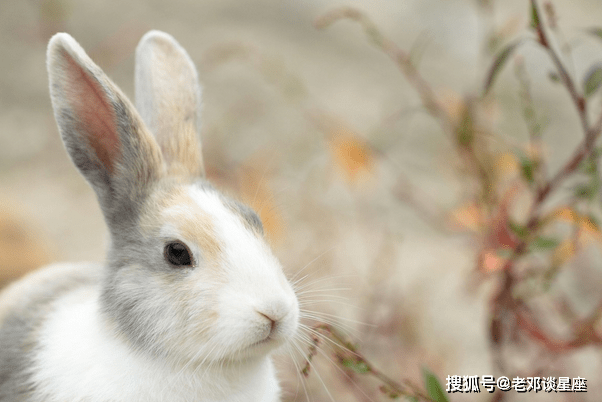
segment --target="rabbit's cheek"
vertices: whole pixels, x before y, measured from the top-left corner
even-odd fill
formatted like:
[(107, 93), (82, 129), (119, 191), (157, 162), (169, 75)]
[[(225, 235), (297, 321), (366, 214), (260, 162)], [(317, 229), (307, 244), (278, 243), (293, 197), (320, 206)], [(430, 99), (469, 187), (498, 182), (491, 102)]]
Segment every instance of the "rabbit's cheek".
[(193, 269), (188, 278), (177, 288), (178, 296), (181, 300), (182, 310), (186, 312), (182, 319), (182, 324), (184, 328), (194, 328), (193, 333), (199, 333), (206, 334), (214, 327), (220, 316), (219, 309), (219, 294), (221, 290), (226, 284), (224, 276), (217, 275), (210, 269), (204, 269), (207, 267), (202, 267), (199, 269)]

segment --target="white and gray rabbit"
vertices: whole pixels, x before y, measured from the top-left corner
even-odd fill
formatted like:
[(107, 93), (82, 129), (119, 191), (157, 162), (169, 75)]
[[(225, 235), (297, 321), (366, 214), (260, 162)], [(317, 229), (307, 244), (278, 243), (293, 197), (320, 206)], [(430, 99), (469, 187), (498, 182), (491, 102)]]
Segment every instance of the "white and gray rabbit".
[(42, 269), (9, 286), (0, 296), (0, 402), (193, 401), (279, 401), (280, 390), (269, 353), (292, 338), (298, 329), (299, 307), (296, 295), (264, 239), (261, 221), (251, 209), (217, 192), (204, 178), (199, 134), (201, 94), (195, 67), (186, 52), (170, 35), (153, 30), (143, 37), (136, 51), (136, 109), (69, 34), (57, 33), (48, 44), (47, 61), (51, 98), (60, 133), (71, 159), (95, 191), (110, 232), (110, 244), (105, 264), (59, 264)]

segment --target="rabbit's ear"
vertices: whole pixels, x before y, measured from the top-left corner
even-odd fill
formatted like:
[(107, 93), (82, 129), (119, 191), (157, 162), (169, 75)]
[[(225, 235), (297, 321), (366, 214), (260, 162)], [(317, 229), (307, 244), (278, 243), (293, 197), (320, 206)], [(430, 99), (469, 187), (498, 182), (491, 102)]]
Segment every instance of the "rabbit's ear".
[(168, 34), (158, 31), (149, 31), (141, 40), (136, 50), (135, 92), (136, 106), (147, 126), (155, 136), (171, 173), (198, 176), (204, 175), (200, 135), (201, 90), (196, 69), (187, 52)]
[(163, 162), (159, 147), (152, 135), (145, 127), (131, 103), (88, 56), (75, 40), (68, 34), (60, 33), (52, 37), (48, 45), (47, 60), (51, 99), (58, 127), (68, 152), (74, 163), (96, 191), (102, 208), (109, 223), (119, 218), (114, 214), (132, 216), (151, 184), (159, 178), (163, 171)]

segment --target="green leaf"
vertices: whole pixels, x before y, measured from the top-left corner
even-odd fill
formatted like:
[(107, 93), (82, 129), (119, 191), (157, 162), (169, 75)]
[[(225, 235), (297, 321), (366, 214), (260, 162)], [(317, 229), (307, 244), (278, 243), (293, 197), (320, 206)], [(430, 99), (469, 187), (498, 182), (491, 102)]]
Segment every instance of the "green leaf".
[(548, 74), (548, 78), (554, 83), (560, 83), (561, 80), (559, 75), (555, 72), (551, 71)]
[(592, 27), (590, 28), (585, 30), (585, 32), (589, 34), (598, 38), (598, 39), (602, 39), (602, 28), (598, 27)]
[(583, 184), (576, 186), (575, 191), (574, 193), (577, 198), (587, 199), (591, 199), (598, 193), (599, 187), (596, 183), (589, 183), (587, 184)]
[(553, 238), (547, 237), (542, 237), (544, 236), (536, 238), (532, 243), (531, 241), (530, 247), (534, 249), (539, 249), (546, 250), (554, 248), (558, 246), (559, 242), (559, 241)]
[(463, 113), (462, 118), (457, 128), (457, 136), (458, 144), (463, 147), (470, 147), (474, 139), (475, 133), (475, 129), (470, 107), (466, 107)]
[(537, 169), (537, 163), (533, 160), (526, 157), (520, 157), (521, 167), (521, 172), (523, 176), (530, 185), (534, 182), (536, 167)]
[(438, 402), (449, 402), (446, 394), (444, 390), (436, 376), (429, 370), (427, 368), (423, 368), (423, 375), (425, 382), (425, 386), (429, 396), (433, 401)]
[[(579, 167), (582, 172), (589, 176), (597, 177), (598, 170), (597, 165), (596, 159), (594, 158), (591, 157), (584, 159)], [(597, 149), (592, 152), (597, 152)]]
[(535, 29), (537, 29), (538, 28), (540, 24), (540, 20), (539, 13), (535, 0), (531, 0), (531, 17), (530, 26)]
[(524, 39), (519, 39), (509, 43), (509, 44), (500, 51), (494, 59), (494, 61), (487, 75), (484, 87), (484, 94), (487, 94), (493, 85), (496, 78), (503, 67), (509, 58), (510, 55), (515, 51), (518, 46), (524, 42)]
[(583, 87), (584, 95), (586, 98), (592, 95), (599, 89), (602, 84), (602, 65), (597, 64), (591, 67), (586, 74), (583, 80)]
[(524, 226), (512, 221), (513, 220), (508, 220), (508, 228), (521, 239), (522, 239), (526, 238), (529, 232), (526, 226)]
[(370, 370), (369, 366), (364, 362), (362, 361), (357, 361), (353, 359), (347, 358), (346, 358), (342, 360), (343, 367), (344, 366), (350, 369), (359, 374), (365, 374), (369, 372)]

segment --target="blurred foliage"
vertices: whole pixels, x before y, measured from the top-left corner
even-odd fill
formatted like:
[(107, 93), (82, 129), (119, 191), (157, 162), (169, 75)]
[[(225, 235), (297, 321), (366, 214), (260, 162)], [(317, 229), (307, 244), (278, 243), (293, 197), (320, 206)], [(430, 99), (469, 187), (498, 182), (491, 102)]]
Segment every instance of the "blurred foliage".
[[(597, 63), (589, 67), (581, 80), (573, 76), (566, 66), (572, 48), (564, 40), (552, 2), (546, 1), (542, 6), (535, 0), (530, 0), (529, 28), (514, 37), (504, 37), (501, 30), (492, 29), (488, 49), (495, 51), (480, 94), (462, 96), (445, 94), (433, 88), (416, 67), (409, 54), (389, 40), (367, 16), (355, 8), (345, 7), (331, 11), (317, 19), (316, 26), (322, 29), (341, 19), (353, 20), (362, 26), (369, 41), (390, 57), (422, 99), (423, 107), (440, 125), (443, 133), (451, 138), (468, 190), (456, 209), (445, 212), (451, 229), (472, 232), (479, 244), (475, 269), (482, 279), (496, 281), (490, 304), (490, 345), (499, 371), (517, 366), (512, 354), (504, 352), (512, 348), (541, 349), (554, 358), (568, 351), (591, 346), (602, 347), (602, 335), (596, 330), (602, 311), (602, 301), (585, 317), (579, 317), (559, 293), (550, 290), (559, 273), (590, 247), (602, 248), (602, 233), (598, 223), (602, 203), (599, 166), (601, 151), (598, 142), (602, 129), (602, 111), (591, 112), (588, 105), (599, 103), (599, 89), (602, 84), (602, 68)], [(516, 56), (517, 50), (527, 43), (537, 43), (549, 56), (555, 69), (549, 75), (551, 82), (562, 85), (571, 98), (580, 120), (583, 139), (557, 172), (550, 174), (543, 136), (548, 123), (537, 114), (530, 81), (522, 56)], [(514, 63), (514, 72), (519, 85), (519, 98), (529, 136), (527, 143), (508, 149), (492, 146), (494, 138), (504, 136), (493, 129), (490, 104), (496, 100), (495, 85), (500, 73), (508, 63)], [(336, 132), (331, 142), (333, 160), (349, 180), (354, 178), (358, 170), (371, 171), (371, 142)], [(393, 400), (404, 394), (410, 400), (447, 400), (437, 379), (432, 373), (425, 371), (425, 393), (382, 376), (384, 394)], [(381, 374), (358, 351), (356, 346), (347, 342), (329, 328), (325, 334), (343, 348), (333, 352), (341, 366), (347, 371), (363, 375)], [(524, 291), (526, 285), (552, 304), (561, 302), (568, 313), (566, 327), (574, 329), (570, 335), (562, 337), (548, 331), (547, 321), (553, 319), (555, 311), (546, 312), (532, 302), (532, 294)], [(530, 375), (542, 369), (538, 360), (534, 360), (526, 370)], [(585, 33), (601, 38), (602, 28), (590, 28)], [(489, 12), (492, 2), (478, 2), (483, 12)], [(526, 212), (519, 199), (528, 199)], [(411, 204), (415, 207), (422, 200), (413, 198)], [(309, 362), (315, 353), (314, 349), (309, 356)]]

